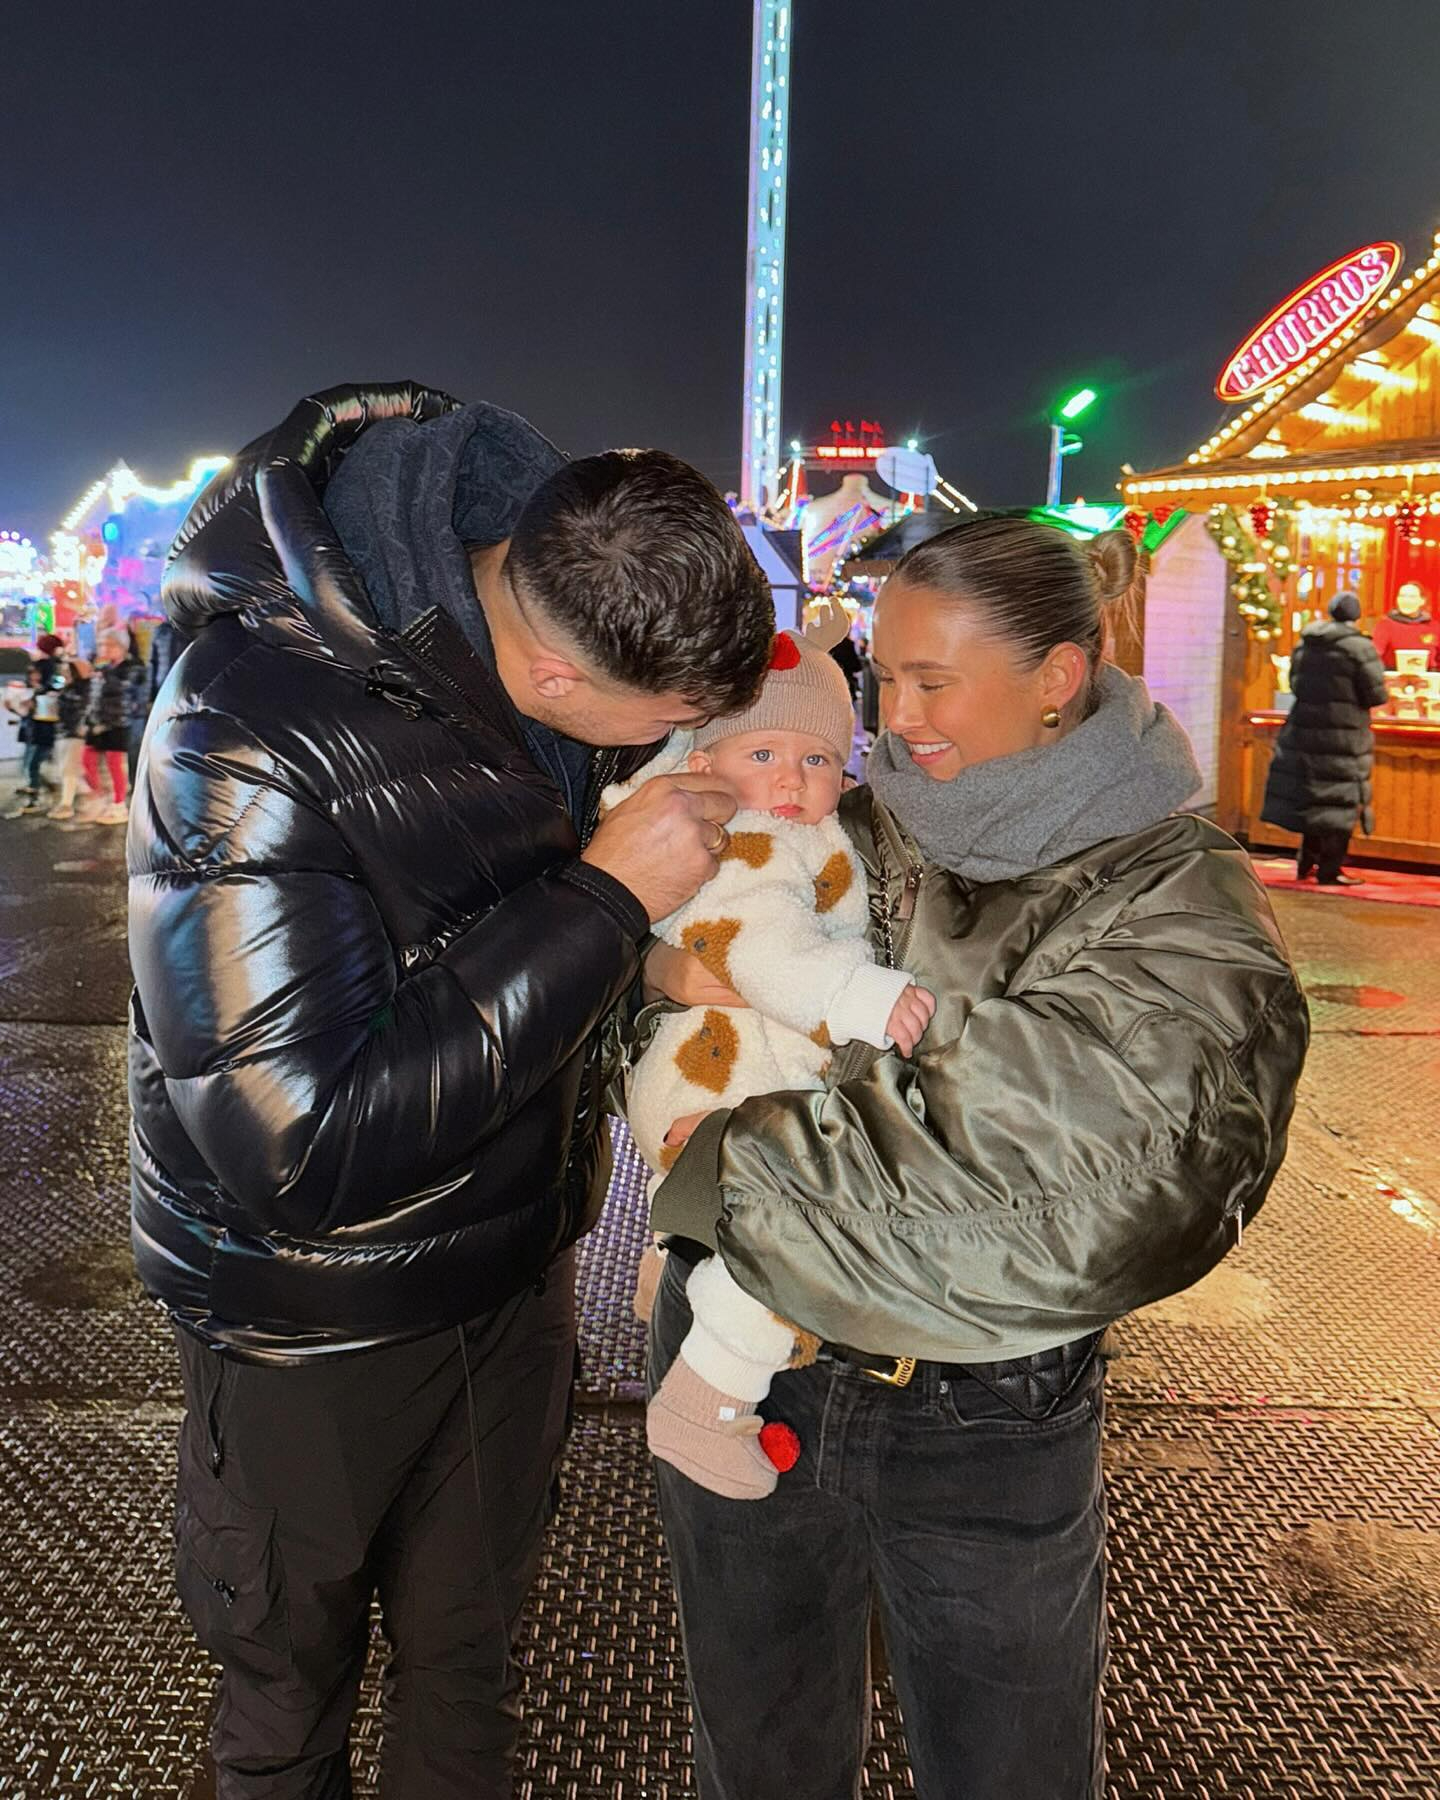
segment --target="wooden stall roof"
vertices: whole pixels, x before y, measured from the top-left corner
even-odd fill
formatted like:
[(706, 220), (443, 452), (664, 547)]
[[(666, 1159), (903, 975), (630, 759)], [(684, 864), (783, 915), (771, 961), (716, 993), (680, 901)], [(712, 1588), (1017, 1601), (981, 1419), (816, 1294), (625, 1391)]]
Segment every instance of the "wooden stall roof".
[(1360, 487), (1387, 498), (1415, 487), (1440, 488), (1440, 233), (1430, 258), (1392, 288), (1371, 311), (1249, 404), (1179, 465), (1127, 475), (1121, 485), (1125, 501), (1151, 508), (1165, 500), (1203, 506), (1245, 494), (1266, 483), (1318, 502), (1333, 500)]

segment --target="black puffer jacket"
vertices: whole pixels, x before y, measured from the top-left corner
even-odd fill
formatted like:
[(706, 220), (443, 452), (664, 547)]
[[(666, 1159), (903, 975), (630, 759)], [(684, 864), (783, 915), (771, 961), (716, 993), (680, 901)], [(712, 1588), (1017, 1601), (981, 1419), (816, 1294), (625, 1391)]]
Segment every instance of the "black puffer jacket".
[(1352, 624), (1328, 619), (1305, 628), (1291, 663), (1292, 708), (1279, 733), (1267, 779), (1261, 818), (1282, 829), (1304, 834), (1351, 831), (1359, 817), (1367, 831), (1371, 828), (1370, 808), (1373, 741), (1369, 712), (1387, 701), (1383, 666), (1373, 644)]
[[(170, 619), (194, 640), (152, 717), (130, 822), (130, 949), (136, 981), (131, 1041), (133, 1239), (142, 1282), (194, 1331), (258, 1360), (363, 1346), (442, 1328), (480, 1314), (532, 1282), (597, 1216), (607, 1173), (598, 1029), (636, 976), (644, 913), (627, 891), (577, 860), (578, 836), (552, 784), (529, 759), (510, 703), (447, 616), (429, 613), (402, 637), (380, 628), (320, 506), (319, 494), (349, 444), (378, 419), (438, 417), (455, 403), (420, 387), (332, 391), (305, 402), (202, 495), (179, 536), (163, 592)], [(643, 750), (599, 753), (593, 786), (644, 761)]]
[(100, 662), (89, 684), (87, 726), (91, 735), (126, 729), (131, 724), (144, 719), (148, 700), (148, 675), (145, 667), (136, 657), (128, 656), (118, 663)]
[(68, 680), (59, 695), (59, 731), (62, 738), (83, 738), (89, 710), (90, 689), (93, 677), (87, 678), (78, 678), (72, 681)]

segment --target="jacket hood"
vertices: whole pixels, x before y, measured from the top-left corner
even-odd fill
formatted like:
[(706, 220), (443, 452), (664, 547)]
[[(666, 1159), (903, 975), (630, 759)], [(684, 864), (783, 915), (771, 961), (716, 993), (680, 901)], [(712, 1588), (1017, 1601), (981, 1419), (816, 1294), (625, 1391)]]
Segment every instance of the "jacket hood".
[(1098, 673), (1099, 703), (1092, 715), (1059, 741), (964, 768), (952, 781), (937, 782), (915, 767), (903, 742), (887, 732), (878, 739), (867, 766), (870, 787), (931, 860), (955, 874), (980, 883), (1016, 879), (1077, 855), (1093, 845), (1152, 827), (1195, 795), (1203, 782), (1189, 740), (1170, 710), (1152, 700), (1144, 683), (1109, 664)]
[(301, 401), (276, 428), (244, 449), (195, 501), (175, 540), (161, 588), (168, 620), (188, 636), (229, 614), (268, 638), (326, 650), (340, 662), (367, 669), (376, 659), (380, 618), (322, 507), (320, 496), (362, 434), (388, 419), (433, 420), (457, 409), (458, 401), (412, 382), (387, 386), (334, 388)]
[(527, 501), (544, 480), (565, 463), (562, 454), (522, 417), (482, 401), (430, 419), (399, 417), (381, 420), (362, 433), (325, 488), (322, 505), (383, 626), (402, 633), (437, 603), (460, 625), (475, 652), (489, 658), (488, 634), (475, 596), (466, 545), (493, 545), (510, 536)]

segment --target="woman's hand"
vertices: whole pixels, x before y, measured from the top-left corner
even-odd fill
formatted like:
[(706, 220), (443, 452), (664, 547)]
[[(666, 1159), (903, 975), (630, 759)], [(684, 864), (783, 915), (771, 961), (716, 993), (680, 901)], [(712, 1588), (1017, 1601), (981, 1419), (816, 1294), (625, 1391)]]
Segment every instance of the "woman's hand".
[(935, 1013), (936, 1003), (934, 995), (913, 983), (903, 990), (892, 1011), (885, 1030), (905, 1057), (912, 1055)]
[(726, 1007), (742, 1007), (746, 1004), (734, 991), (717, 980), (694, 955), (657, 940), (645, 958), (643, 977), (644, 998), (648, 1002), (664, 997), (687, 1007), (721, 1006)]
[(709, 1111), (702, 1111), (677, 1118), (667, 1132), (663, 1141), (666, 1146), (681, 1146), (688, 1142), (689, 1138), (710, 1115)]

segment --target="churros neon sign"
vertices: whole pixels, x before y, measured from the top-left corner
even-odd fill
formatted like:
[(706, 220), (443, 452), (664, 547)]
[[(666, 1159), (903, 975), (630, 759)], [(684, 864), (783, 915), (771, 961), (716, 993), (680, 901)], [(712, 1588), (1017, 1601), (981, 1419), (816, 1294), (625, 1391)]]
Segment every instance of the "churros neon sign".
[(1404, 256), (1400, 244), (1384, 241), (1358, 249), (1319, 272), (1274, 309), (1243, 341), (1227, 361), (1214, 390), (1221, 400), (1237, 402), (1273, 385), (1370, 308), (1393, 280)]

